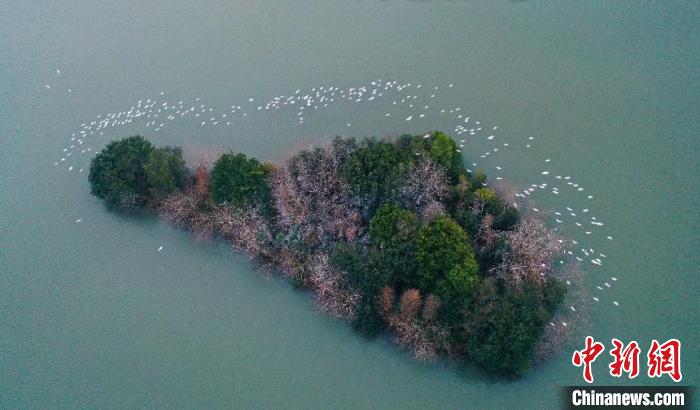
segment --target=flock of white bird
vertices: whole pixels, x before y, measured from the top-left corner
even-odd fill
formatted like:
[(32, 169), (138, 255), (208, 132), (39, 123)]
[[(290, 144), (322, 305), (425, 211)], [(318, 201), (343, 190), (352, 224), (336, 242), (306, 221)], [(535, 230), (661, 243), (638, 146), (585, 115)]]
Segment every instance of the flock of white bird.
[[(70, 172), (76, 170), (82, 174), (88, 161), (99, 149), (92, 149), (92, 144), (103, 144), (109, 140), (132, 133), (156, 133), (174, 121), (193, 123), (200, 128), (235, 127), (248, 120), (253, 113), (272, 113), (283, 109), (294, 110), (297, 124), (303, 125), (309, 113), (340, 104), (377, 104), (377, 117), (391, 118), (399, 116), (405, 122), (418, 122), (427, 117), (435, 123), (452, 125), (448, 128), (458, 141), (459, 152), (474, 140), (487, 144), (488, 149), (481, 154), (467, 153), (468, 157), (477, 156), (485, 161), (480, 164), (473, 162), (467, 168), (470, 173), (478, 167), (485, 168), (499, 152), (517, 146), (529, 150), (536, 139), (531, 136), (523, 141), (504, 141), (496, 135), (499, 126), (486, 126), (474, 120), (460, 107), (444, 106), (439, 103), (438, 93), (445, 89), (455, 93), (455, 85), (451, 83), (444, 86), (377, 79), (364, 86), (344, 88), (333, 86), (318, 86), (306, 91), (298, 89), (286, 95), (280, 95), (258, 102), (254, 96), (239, 104), (232, 104), (222, 110), (203, 102), (201, 98), (168, 100), (164, 91), (149, 98), (140, 99), (126, 110), (96, 115), (93, 120), (82, 123), (72, 135), (54, 165)], [(566, 227), (566, 236), (579, 239), (559, 240), (567, 247), (566, 255), (582, 263), (588, 260), (594, 268), (602, 269), (607, 254), (583, 243), (612, 241), (613, 237), (604, 231), (605, 224), (592, 215), (588, 207), (577, 209), (568, 205), (561, 209), (546, 211), (534, 207), (532, 201), (537, 194), (545, 193), (566, 198), (575, 195), (583, 195), (585, 200), (591, 200), (595, 197), (587, 193), (583, 187), (570, 176), (550, 169), (551, 159), (547, 157), (535, 183), (515, 194), (521, 201), (513, 206), (550, 216), (556, 231)], [(619, 279), (606, 273), (604, 281), (595, 287), (593, 301), (599, 303), (603, 295)], [(503, 165), (495, 165), (489, 170), (496, 180), (502, 180)], [(46, 83), (46, 92), (53, 92), (59, 88)], [(60, 77), (62, 73), (57, 68), (55, 76)], [(568, 306), (572, 312), (576, 312), (576, 306)], [(66, 93), (72, 93), (71, 88), (64, 87)], [(347, 122), (345, 128), (352, 127), (352, 122)], [(119, 128), (131, 127), (128, 132)], [(619, 306), (618, 302), (613, 300), (612, 305)], [(79, 162), (81, 156), (88, 158)], [(158, 252), (165, 248), (160, 245)], [(76, 219), (77, 224), (83, 219)]]

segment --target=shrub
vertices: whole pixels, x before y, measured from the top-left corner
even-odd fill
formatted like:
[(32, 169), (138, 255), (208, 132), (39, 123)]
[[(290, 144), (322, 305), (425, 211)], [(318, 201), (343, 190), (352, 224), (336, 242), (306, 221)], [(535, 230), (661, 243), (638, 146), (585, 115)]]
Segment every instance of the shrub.
[(214, 216), (214, 212), (215, 208), (212, 203), (204, 198), (194, 190), (187, 190), (167, 197), (159, 203), (157, 210), (162, 217), (180, 228), (189, 228), (199, 239), (208, 239), (212, 237), (216, 228), (216, 220)]
[[(389, 327), (393, 330), (395, 343), (410, 350), (417, 360), (434, 360), (440, 352), (448, 349), (447, 330), (432, 320), (438, 305), (438, 301), (433, 295), (429, 295), (424, 304), (420, 292), (416, 289), (409, 289), (404, 292), (400, 298), (398, 311), (390, 316), (388, 320)], [(422, 305), (421, 317), (417, 317)]]
[(152, 143), (140, 136), (133, 136), (117, 141), (113, 141), (92, 160), (88, 179), (91, 185), (91, 192), (98, 197), (112, 204), (127, 206), (141, 205), (147, 197), (149, 185), (145, 169), (145, 165), (154, 149)]
[(144, 167), (150, 188), (151, 196), (157, 200), (161, 200), (167, 196), (183, 188), (186, 181), (187, 173), (181, 149), (172, 147), (156, 148), (150, 156)]
[(269, 189), (267, 179), (268, 170), (260, 162), (253, 158), (248, 159), (243, 153), (235, 154), (229, 153), (221, 156), (216, 162), (211, 174), (211, 192), (213, 200), (217, 203), (228, 203), (235, 207), (254, 202), (265, 204), (269, 201)]

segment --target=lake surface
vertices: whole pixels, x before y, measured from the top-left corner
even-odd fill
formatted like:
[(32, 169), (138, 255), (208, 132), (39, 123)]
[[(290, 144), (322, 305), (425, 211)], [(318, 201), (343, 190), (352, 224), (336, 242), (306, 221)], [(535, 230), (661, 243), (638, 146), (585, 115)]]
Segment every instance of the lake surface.
[[(610, 337), (639, 341), (644, 352), (652, 339), (679, 338), (683, 343), (683, 384), (696, 385), (699, 377), (698, 252), (698, 125), (700, 101), (700, 2), (524, 1), (294, 1), (287, 4), (267, 0), (252, 2), (54, 2), (39, 7), (33, 2), (0, 3), (0, 408), (170, 407), (353, 408), (556, 408), (560, 386), (582, 383), (580, 371), (570, 364), (570, 349), (515, 381), (490, 378), (475, 369), (457, 370), (445, 364), (419, 364), (383, 341), (365, 341), (345, 324), (317, 313), (308, 297), (254, 267), (221, 243), (203, 243), (156, 220), (123, 217), (110, 212), (88, 192), (87, 175), (53, 165), (80, 124), (102, 113), (119, 111), (163, 90), (175, 99), (200, 96), (210, 104), (225, 106), (251, 97), (265, 98), (323, 85), (350, 87), (380, 78), (456, 86), (446, 97), (515, 142), (535, 138), (532, 148), (509, 151), (498, 159), (508, 166), (507, 181), (522, 188), (537, 181), (545, 157), (564, 174), (572, 176), (596, 197), (568, 196), (566, 205), (550, 194), (534, 198), (539, 207), (590, 207), (616, 240), (590, 239), (608, 255), (603, 270), (585, 264), (590, 291), (612, 274), (619, 279), (591, 309), (589, 334), (609, 345)], [(304, 125), (265, 117), (223, 131), (174, 124), (156, 133), (135, 126), (101, 136), (93, 145), (98, 150), (110, 139), (140, 132), (158, 144), (187, 144), (238, 150), (266, 159), (279, 157), (290, 148), (336, 134), (379, 135), (451, 128), (437, 119), (416, 124), (387, 121), (369, 107), (310, 117)], [(594, 368), (597, 384), (626, 384), (607, 376), (607, 357)], [(670, 384), (640, 376), (633, 384)], [(466, 148), (464, 157), (471, 163), (476, 153)]]

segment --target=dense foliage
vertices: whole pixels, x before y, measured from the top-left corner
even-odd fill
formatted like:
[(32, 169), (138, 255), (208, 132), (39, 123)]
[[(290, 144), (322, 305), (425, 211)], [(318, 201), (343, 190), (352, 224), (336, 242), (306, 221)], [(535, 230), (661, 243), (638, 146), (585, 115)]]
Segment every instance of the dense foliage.
[(415, 286), (425, 292), (434, 292), (439, 285), (448, 288), (456, 286), (458, 282), (468, 283), (472, 281), (468, 277), (475, 277), (478, 270), (474, 257), (474, 252), (469, 243), (469, 238), (459, 225), (447, 216), (440, 216), (430, 221), (421, 228), (417, 236), (417, 245), (416, 258), (418, 278)]
[(267, 177), (268, 172), (262, 164), (253, 158), (248, 159), (243, 153), (235, 154), (229, 153), (221, 156), (214, 165), (211, 175), (211, 192), (213, 200), (217, 203), (226, 202), (235, 206), (247, 203), (266, 200), (269, 193)]
[(415, 286), (416, 276), (415, 252), (416, 248), (416, 235), (420, 226), (420, 221), (414, 213), (394, 204), (384, 204), (378, 210), (371, 220), (369, 227), (369, 236), (372, 243), (380, 254), (379, 260), (381, 272), (384, 272), (393, 287), (399, 289), (408, 289)]
[(530, 367), (532, 352), (543, 337), (544, 329), (565, 297), (565, 289), (552, 274), (551, 259), (558, 249), (549, 231), (532, 218), (522, 218), (514, 205), (505, 203), (488, 184), (484, 172), (467, 173), (455, 140), (441, 132), (417, 136), (405, 135), (393, 140), (336, 139), (328, 146), (299, 151), (283, 165), (264, 164), (243, 154), (225, 153), (216, 162), (210, 174), (201, 165), (193, 176), (187, 173), (179, 148), (156, 148), (139, 136), (112, 143), (93, 160), (90, 176), (94, 194), (111, 202), (125, 204), (124, 198), (143, 198), (174, 224), (192, 229), (201, 238), (217, 234), (236, 248), (273, 265), (298, 286), (313, 291), (317, 306), (323, 311), (350, 321), (358, 332), (370, 337), (389, 332), (397, 344), (410, 350), (420, 359), (430, 359), (442, 354), (464, 361), (471, 360), (492, 372), (518, 374)]
[(341, 174), (350, 184), (354, 194), (364, 199), (371, 211), (381, 202), (392, 201), (397, 197), (401, 179), (406, 176), (412, 164), (411, 158), (406, 152), (398, 150), (394, 145), (387, 142), (371, 139), (366, 141), (364, 145), (352, 153), (341, 169)]
[(367, 336), (374, 336), (381, 332), (385, 327), (377, 297), (381, 289), (389, 282), (391, 273), (382, 267), (382, 258), (375, 250), (356, 245), (341, 244), (336, 247), (332, 255), (332, 264), (346, 272), (346, 281), (343, 285), (358, 293), (360, 298), (357, 308), (357, 314), (353, 321), (354, 327), (363, 334)]
[(564, 289), (557, 280), (548, 280), (544, 289), (529, 283), (519, 292), (512, 289), (500, 289), (494, 278), (487, 278), (480, 287), (476, 298), (464, 312), (466, 326), (462, 326), (461, 332), (471, 357), (487, 369), (493, 371), (520, 373), (529, 368), (531, 364), (529, 353), (538, 341), (545, 325), (550, 319), (556, 307), (563, 299)]
[(141, 205), (147, 202), (157, 202), (182, 189), (187, 182), (188, 174), (180, 148), (170, 147), (156, 148), (147, 140), (140, 136), (133, 136), (117, 141), (113, 141), (94, 158), (91, 164), (89, 178), (92, 193), (112, 204), (124, 207), (131, 207)]
[(149, 185), (145, 169), (146, 164), (154, 149), (153, 145), (141, 136), (132, 136), (119, 141), (113, 141), (92, 160), (89, 175), (92, 193), (108, 202), (108, 203), (129, 206), (141, 203), (149, 196)]
[(184, 187), (188, 174), (182, 154), (182, 150), (178, 147), (164, 147), (155, 149), (150, 156), (144, 167), (152, 195), (155, 199), (161, 200)]

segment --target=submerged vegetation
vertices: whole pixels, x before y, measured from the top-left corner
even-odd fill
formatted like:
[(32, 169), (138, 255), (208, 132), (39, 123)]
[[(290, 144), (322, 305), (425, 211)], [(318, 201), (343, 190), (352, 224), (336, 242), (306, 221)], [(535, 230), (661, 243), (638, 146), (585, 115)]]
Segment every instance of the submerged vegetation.
[(186, 169), (180, 148), (157, 148), (139, 135), (111, 143), (92, 160), (89, 178), (94, 195), (121, 207), (148, 207), (176, 226), (192, 230), (198, 237), (221, 237), (234, 247), (275, 268), (301, 288), (312, 291), (318, 309), (351, 322), (355, 330), (371, 338), (384, 333), (422, 360), (446, 356), (461, 362), (473, 361), (493, 373), (520, 374), (531, 366), (532, 353), (565, 294), (565, 288), (551, 273), (552, 258), (560, 250), (556, 239), (539, 220), (521, 216), (515, 207), (503, 201), (487, 184), (485, 174), (467, 172), (454, 140), (446, 134), (436, 132), (423, 136), (406, 135), (392, 140), (336, 138), (330, 145), (297, 152), (284, 164), (261, 163), (242, 154), (226, 153), (216, 161), (211, 172), (200, 165), (193, 173)]

